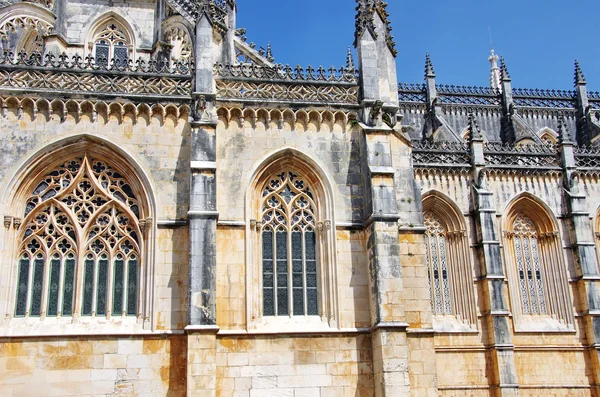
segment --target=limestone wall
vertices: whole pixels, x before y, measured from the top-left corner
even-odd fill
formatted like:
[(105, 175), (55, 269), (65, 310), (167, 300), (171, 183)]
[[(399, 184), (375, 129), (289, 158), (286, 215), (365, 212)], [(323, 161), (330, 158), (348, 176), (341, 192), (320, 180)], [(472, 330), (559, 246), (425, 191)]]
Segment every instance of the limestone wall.
[(86, 395), (102, 396), (133, 395), (138, 396), (151, 395), (186, 396), (186, 338), (182, 336), (148, 337), (122, 337), (117, 338), (99, 337), (72, 338), (67, 340), (51, 338), (0, 340), (0, 395), (7, 397), (81, 396)]

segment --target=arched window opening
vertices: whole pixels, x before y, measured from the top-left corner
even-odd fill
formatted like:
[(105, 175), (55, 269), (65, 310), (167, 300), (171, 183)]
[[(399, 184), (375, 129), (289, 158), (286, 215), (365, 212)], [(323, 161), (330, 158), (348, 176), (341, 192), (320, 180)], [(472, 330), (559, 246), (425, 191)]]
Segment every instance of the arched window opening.
[(104, 161), (86, 156), (70, 159), (47, 172), (28, 196), (25, 209), (23, 226), (19, 239), (19, 252), (15, 317), (69, 317), (74, 315), (93, 316), (138, 316), (140, 312), (139, 296), (141, 259), (144, 252), (143, 230), (140, 226), (144, 221), (140, 221), (140, 203), (127, 177)]
[(126, 66), (129, 59), (129, 52), (132, 44), (125, 29), (114, 21), (110, 21), (103, 25), (102, 29), (94, 36), (94, 55), (96, 64), (107, 67), (111, 61), (117, 66)]
[(291, 171), (284, 171), (272, 177), (265, 185), (262, 191), (262, 243), (263, 315), (268, 316), (286, 316), (319, 315), (317, 260), (315, 203), (311, 189), (302, 177)]
[(547, 314), (545, 295), (545, 291), (543, 286), (540, 262), (540, 254), (538, 250), (538, 239), (533, 222), (523, 214), (519, 214), (519, 216), (515, 219), (513, 229), (513, 239), (518, 272), (521, 300), (524, 314)]
[(440, 220), (431, 213), (426, 213), (424, 216), (427, 240), (427, 245), (428, 272), (431, 288), (431, 299), (432, 309), (434, 314), (452, 314), (450, 291), (450, 283), (447, 263), (446, 242), (446, 232), (442, 225)]
[(516, 330), (528, 331), (572, 328), (574, 321), (568, 285), (568, 279), (560, 236), (554, 220), (548, 215), (548, 211), (533, 198), (526, 194), (514, 201), (507, 213), (504, 223), (504, 249), (509, 287)]
[(434, 314), (434, 325), (438, 328), (459, 329), (476, 327), (477, 317), (470, 253), (466, 231), (461, 213), (440, 192), (433, 192), (424, 196), (423, 203), (425, 234), (425, 241), (432, 313)]
[(187, 31), (184, 27), (173, 27), (165, 32), (165, 41), (171, 45), (171, 61), (189, 63), (192, 59), (192, 43), (189, 35)]

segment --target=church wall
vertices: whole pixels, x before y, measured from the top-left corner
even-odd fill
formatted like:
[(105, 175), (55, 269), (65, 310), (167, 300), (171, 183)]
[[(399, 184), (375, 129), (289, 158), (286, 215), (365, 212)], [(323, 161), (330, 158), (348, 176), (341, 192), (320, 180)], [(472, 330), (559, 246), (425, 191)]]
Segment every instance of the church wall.
[(243, 336), (218, 336), (217, 341), (216, 357), (217, 369), (217, 397), (247, 396), (251, 388), (251, 397), (270, 397), (275, 395), (308, 397), (319, 396), (336, 396), (369, 397), (373, 396), (373, 374), (370, 335), (351, 334), (347, 335), (308, 335), (301, 338), (287, 335)]
[(144, 337), (94, 337), (87, 336), (80, 338), (70, 338), (0, 339), (0, 393), (3, 397), (36, 396), (128, 395), (142, 395), (185, 396), (186, 384), (186, 338), (182, 336)]
[[(34, 119), (31, 110), (25, 106), (22, 117), (18, 117), (16, 109), (10, 107), (5, 118), (0, 118), (0, 141), (2, 156), (0, 171), (0, 184), (4, 201), (0, 203), (0, 214), (22, 217), (11, 209), (11, 195), (21, 179), (13, 178), (20, 168), (30, 164), (35, 153), (43, 153), (58, 146), (55, 142), (71, 137), (75, 140), (84, 135), (101, 137), (130, 155), (137, 163), (150, 180), (156, 200), (156, 211), (153, 216), (159, 227), (155, 230), (154, 253), (155, 276), (154, 289), (154, 324), (157, 330), (183, 329), (187, 322), (187, 297), (189, 240), (187, 226), (178, 226), (172, 222), (186, 218), (189, 195), (189, 156), (189, 124), (169, 113), (164, 116), (141, 114), (136, 119), (131, 113), (106, 115), (99, 112), (97, 121), (93, 123), (91, 114), (84, 112), (79, 116), (75, 113), (69, 113), (63, 122), (57, 113), (50, 116), (41, 110)], [(11, 317), (15, 307), (6, 307), (6, 297), (15, 295), (13, 283), (8, 276), (11, 266), (16, 266), (14, 255), (10, 254), (11, 246), (5, 238), (8, 229), (2, 228), (0, 251), (6, 265), (0, 270), (0, 309)], [(54, 327), (51, 332), (41, 321), (32, 318), (25, 329), (19, 329), (20, 321), (6, 320), (0, 328), (1, 334), (44, 334), (49, 332), (60, 333), (93, 333), (93, 329), (83, 328), (73, 325), (64, 325), (64, 331)]]
[(131, 26), (130, 27), (135, 32), (135, 36), (138, 41), (136, 44), (137, 49), (151, 50), (154, 40), (154, 32), (155, 12), (156, 2), (147, 0), (123, 0), (118, 2), (107, 0), (68, 0), (65, 14), (66, 32), (66, 38), (69, 43), (74, 44), (84, 45), (86, 49), (73, 47), (69, 48), (70, 52), (82, 55), (88, 51), (88, 42), (83, 42), (89, 38), (86, 35), (91, 26), (109, 9), (125, 19)]

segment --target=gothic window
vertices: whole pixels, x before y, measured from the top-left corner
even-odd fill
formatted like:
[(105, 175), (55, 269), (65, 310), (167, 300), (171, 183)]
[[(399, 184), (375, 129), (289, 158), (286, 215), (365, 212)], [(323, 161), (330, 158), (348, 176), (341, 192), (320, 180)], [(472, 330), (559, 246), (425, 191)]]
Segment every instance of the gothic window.
[(45, 174), (45, 176), (30, 193), (27, 201), (19, 240), (17, 285), (15, 311), (16, 317), (70, 316), (77, 315), (102, 317), (107, 316), (137, 316), (139, 312), (139, 285), (141, 260), (144, 252), (140, 217), (140, 204), (127, 178), (104, 161), (84, 156), (66, 161)]
[(460, 212), (441, 193), (432, 192), (424, 196), (423, 203), (425, 234), (425, 244), (427, 260), (427, 266), (430, 289), (431, 308), (436, 320), (435, 328), (452, 324), (452, 329), (475, 328), (477, 323), (472, 268), (466, 231)]
[(446, 232), (442, 225), (440, 220), (431, 213), (426, 213), (424, 216), (426, 231), (426, 240), (428, 267), (428, 272), (431, 288), (431, 303), (434, 314), (452, 314), (450, 292), (450, 284), (448, 268), (446, 242)]
[(94, 56), (97, 65), (108, 66), (111, 61), (113, 62), (118, 66), (124, 66), (127, 64), (129, 57), (129, 49), (131, 44), (125, 29), (115, 22), (111, 21), (104, 25), (102, 30), (94, 36)]
[(515, 220), (513, 228), (513, 240), (518, 274), (521, 299), (524, 314), (547, 314), (545, 294), (542, 279), (540, 263), (540, 254), (538, 250), (538, 240), (536, 231), (532, 221), (521, 213)]
[(187, 63), (191, 62), (192, 52), (192, 45), (190, 37), (187, 31), (184, 27), (173, 27), (165, 32), (165, 36), (166, 42), (171, 45), (171, 60), (174, 61), (186, 62)]
[(262, 190), (262, 264), (263, 310), (264, 316), (290, 316), (319, 315), (318, 291), (316, 218), (315, 214), (316, 206), (311, 189), (302, 177), (291, 171), (284, 171), (270, 178)]
[(515, 318), (515, 329), (527, 331), (544, 330), (542, 324), (551, 324), (553, 320), (556, 326), (572, 328), (574, 319), (568, 288), (568, 279), (564, 262), (562, 243), (555, 224), (544, 207), (527, 194), (515, 200), (505, 219), (504, 234), (505, 255), (512, 311)]

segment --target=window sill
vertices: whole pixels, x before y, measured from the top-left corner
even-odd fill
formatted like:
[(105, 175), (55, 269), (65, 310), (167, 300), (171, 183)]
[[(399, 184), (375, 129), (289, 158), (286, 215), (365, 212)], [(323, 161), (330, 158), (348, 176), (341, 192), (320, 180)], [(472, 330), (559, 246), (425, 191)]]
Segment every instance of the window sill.
[(27, 337), (44, 336), (115, 335), (154, 334), (150, 329), (145, 328), (143, 323), (138, 321), (137, 317), (114, 317), (110, 319), (93, 317), (78, 317), (80, 318), (68, 317), (61, 318), (53, 317), (47, 317), (45, 318), (12, 318), (5, 321), (0, 325), (0, 337)]
[(291, 317), (287, 316), (281, 316), (277, 317), (264, 317), (249, 324), (248, 331), (250, 333), (274, 334), (279, 333), (313, 333), (333, 331), (339, 331), (338, 326), (331, 325), (319, 316), (295, 316)]
[(514, 317), (514, 329), (515, 333), (575, 333), (576, 331), (573, 325), (563, 323), (549, 316), (533, 315), (520, 315)]
[(467, 324), (461, 321), (454, 316), (450, 315), (434, 315), (432, 323), (434, 331), (437, 333), (473, 333), (477, 334), (479, 331), (476, 326)]

